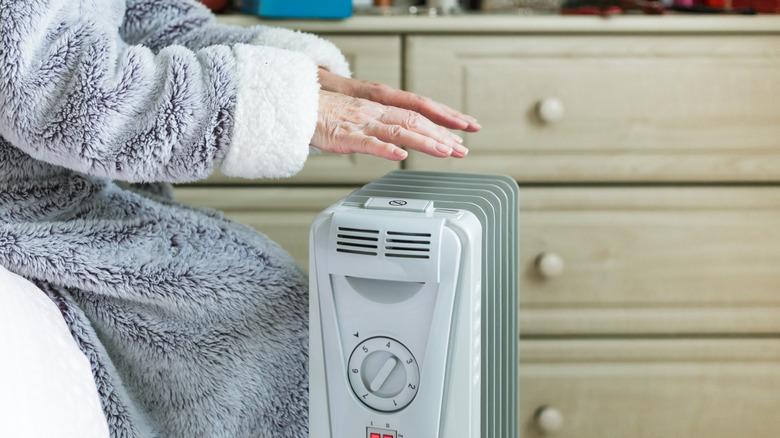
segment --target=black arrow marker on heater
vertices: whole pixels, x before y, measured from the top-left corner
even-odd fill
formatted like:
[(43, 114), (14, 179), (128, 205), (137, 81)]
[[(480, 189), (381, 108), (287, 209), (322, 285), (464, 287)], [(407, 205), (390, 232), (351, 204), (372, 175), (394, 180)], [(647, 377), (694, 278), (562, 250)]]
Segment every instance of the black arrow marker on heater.
[(354, 337), (359, 338), (359, 332), (357, 332), (353, 334)]

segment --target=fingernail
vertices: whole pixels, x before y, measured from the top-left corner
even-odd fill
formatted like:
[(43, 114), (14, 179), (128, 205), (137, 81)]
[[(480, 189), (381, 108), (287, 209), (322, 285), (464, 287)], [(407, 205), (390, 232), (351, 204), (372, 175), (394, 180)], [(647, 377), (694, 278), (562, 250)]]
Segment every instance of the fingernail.
[(402, 149), (398, 148), (399, 149), (395, 149), (394, 154), (398, 157), (402, 159), (403, 159), (407, 158), (408, 154), (408, 152)]
[(469, 150), (467, 147), (460, 145), (454, 149), (458, 152), (464, 156), (468, 155), (469, 151)]
[(436, 150), (441, 153), (445, 154), (448, 156), (452, 154), (453, 150), (454, 149), (444, 144), (440, 144), (436, 146)]
[(458, 143), (462, 144), (464, 141), (464, 139), (462, 137), (455, 135), (454, 138)]

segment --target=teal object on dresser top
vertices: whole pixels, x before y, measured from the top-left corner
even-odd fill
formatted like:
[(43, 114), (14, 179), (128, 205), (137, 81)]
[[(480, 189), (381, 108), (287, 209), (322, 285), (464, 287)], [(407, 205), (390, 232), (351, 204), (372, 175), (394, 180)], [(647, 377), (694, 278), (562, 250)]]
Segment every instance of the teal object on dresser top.
[(242, 0), (242, 11), (268, 18), (298, 18), (321, 19), (343, 19), (352, 16), (352, 0)]

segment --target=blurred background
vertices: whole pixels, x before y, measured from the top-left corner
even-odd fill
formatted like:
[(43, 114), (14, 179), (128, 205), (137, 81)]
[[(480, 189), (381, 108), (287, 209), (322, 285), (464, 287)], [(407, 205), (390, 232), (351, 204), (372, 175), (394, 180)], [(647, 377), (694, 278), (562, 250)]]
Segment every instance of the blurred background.
[(780, 16), (780, 0), (433, 0), (429, 1), (245, 0), (241, 3), (208, 0), (223, 22), (244, 26), (263, 24), (314, 32), (337, 43), (350, 60), (355, 76), (427, 95), (478, 117), (484, 130), (465, 137), (472, 152), (467, 159), (440, 161), (413, 154), (402, 164), (361, 156), (316, 155), (299, 176), (285, 181), (247, 182), (217, 176), (202, 184), (178, 187), (179, 201), (227, 211), (228, 216), (268, 234), (290, 251), (304, 268), (308, 265), (308, 228), (316, 214), (357, 187), (398, 167), (509, 174), (521, 184), (520, 240), (520, 409), (523, 437), (622, 438), (774, 438), (780, 436), (780, 234)]
[(358, 14), (408, 15), (432, 15), (480, 12), (489, 13), (522, 13), (533, 14), (546, 13), (553, 14), (557, 13), (583, 15), (605, 15), (638, 12), (650, 14), (662, 14), (669, 11), (688, 13), (722, 13), (733, 14), (780, 13), (780, 3), (776, 0), (426, 0), (344, 0), (322, 1), (307, 0), (295, 1), (271, 0), (202, 0), (215, 11), (223, 11), (231, 8), (270, 17), (337, 18), (339, 13), (343, 19), (353, 11)]

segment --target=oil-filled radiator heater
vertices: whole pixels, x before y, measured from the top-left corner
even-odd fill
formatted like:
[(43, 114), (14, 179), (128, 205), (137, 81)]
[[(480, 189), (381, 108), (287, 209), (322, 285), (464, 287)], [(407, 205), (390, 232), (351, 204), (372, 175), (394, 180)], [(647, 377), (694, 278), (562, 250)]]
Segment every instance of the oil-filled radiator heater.
[(324, 211), (312, 225), (310, 247), (310, 438), (517, 438), (517, 233), (518, 187), (512, 178), (483, 175), (397, 171), (367, 185)]

